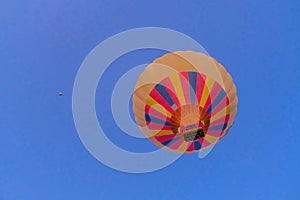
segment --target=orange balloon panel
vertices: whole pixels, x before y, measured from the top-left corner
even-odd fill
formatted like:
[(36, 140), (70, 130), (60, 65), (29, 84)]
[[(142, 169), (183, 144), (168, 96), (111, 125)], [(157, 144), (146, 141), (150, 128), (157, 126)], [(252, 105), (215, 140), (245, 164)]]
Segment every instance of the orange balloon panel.
[(137, 123), (150, 140), (160, 147), (179, 153), (188, 153), (197, 152), (209, 147), (219, 141), (228, 131), (233, 122), (236, 111), (237, 100), (235, 87), (230, 76), (223, 67), (212, 58), (200, 53), (188, 51), (189, 52), (176, 52), (167, 54), (162, 57), (157, 59), (144, 70), (139, 79), (136, 85), (133, 97), (133, 109), (135, 117)]

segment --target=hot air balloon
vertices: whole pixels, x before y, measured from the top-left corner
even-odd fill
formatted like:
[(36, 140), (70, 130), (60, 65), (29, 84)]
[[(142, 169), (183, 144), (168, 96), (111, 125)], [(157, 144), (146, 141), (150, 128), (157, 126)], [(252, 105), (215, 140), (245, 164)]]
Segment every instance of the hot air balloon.
[(236, 88), (231, 77), (224, 67), (213, 58), (202, 53), (189, 51), (179, 51), (166, 54), (150, 63), (141, 74), (136, 83), (132, 99), (133, 103), (133, 111), (136, 123), (144, 134), (156, 145), (169, 151), (180, 153), (189, 153), (198, 152), (208, 148), (215, 144), (227, 134), (234, 121), (237, 109), (237, 103)]

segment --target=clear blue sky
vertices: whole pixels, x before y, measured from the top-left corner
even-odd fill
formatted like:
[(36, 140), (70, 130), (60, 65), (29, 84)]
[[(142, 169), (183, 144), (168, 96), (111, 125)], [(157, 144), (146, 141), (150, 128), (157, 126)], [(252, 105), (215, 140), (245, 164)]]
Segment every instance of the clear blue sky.
[[(58, 0), (40, 1), (30, 0), (26, 1), (2, 1), (0, 7), (0, 64), (1, 68), (0, 101), (0, 200), (28, 200), (39, 199), (50, 200), (83, 199), (204, 199), (215, 200), (222, 199), (241, 200), (266, 199), (279, 200), (300, 200), (300, 158), (299, 153), (300, 133), (299, 129), (300, 95), (300, 2), (296, 0), (284, 1), (275, 0), (215, 1), (148, 1), (111, 1)], [(97, 44), (113, 34), (129, 29), (144, 26), (157, 26), (169, 28), (182, 32), (192, 37), (202, 44), (211, 55), (224, 64), (233, 77), (236, 84), (239, 99), (238, 112), (235, 123), (230, 132), (213, 150), (205, 159), (199, 160), (197, 154), (183, 156), (176, 162), (170, 166), (154, 173), (135, 175), (118, 172), (101, 164), (88, 153), (80, 141), (73, 122), (71, 104), (73, 81), (82, 61)], [(149, 50), (129, 54), (119, 59), (107, 70), (105, 78), (99, 84), (97, 96), (97, 112), (100, 116), (107, 111), (111, 89), (117, 78), (133, 66), (151, 61), (158, 56), (163, 55), (161, 51)], [(111, 130), (111, 139), (123, 148), (140, 151), (157, 148), (149, 142), (125, 137), (108, 114), (104, 123), (104, 129)], [(58, 97), (59, 90), (64, 92), (64, 97)]]

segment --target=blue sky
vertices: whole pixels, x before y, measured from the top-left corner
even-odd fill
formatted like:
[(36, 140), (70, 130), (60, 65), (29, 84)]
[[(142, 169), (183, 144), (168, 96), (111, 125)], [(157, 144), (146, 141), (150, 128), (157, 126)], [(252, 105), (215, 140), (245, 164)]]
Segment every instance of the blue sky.
[[(0, 200), (59, 199), (236, 199), (266, 199), (279, 200), (284, 199), (295, 200), (300, 198), (299, 186), (300, 182), (299, 130), (300, 66), (300, 2), (272, 0), (260, 1), (206, 1), (119, 1), (72, 1), (68, 0), (38, 1), (1, 1), (0, 12), (0, 63), (1, 69), (0, 128), (1, 134), (0, 147)], [(170, 166), (162, 170), (147, 174), (128, 174), (116, 171), (101, 164), (88, 153), (79, 138), (72, 117), (72, 90), (75, 77), (82, 61), (96, 45), (110, 36), (125, 30), (145, 26), (158, 26), (172, 29), (185, 33), (202, 44), (209, 53), (223, 64), (231, 74), (236, 84), (239, 101), (238, 112), (235, 123), (230, 132), (213, 150), (205, 159), (199, 160), (196, 154), (184, 156)], [(97, 116), (109, 113), (103, 124), (113, 142), (128, 150), (144, 151), (157, 148), (146, 140), (142, 141), (124, 136), (113, 121), (108, 109), (109, 99), (114, 82), (125, 72), (136, 65), (151, 61), (164, 53), (156, 50), (145, 50), (131, 53), (114, 62), (107, 71), (97, 90)], [(59, 90), (64, 92), (63, 98), (58, 96)]]

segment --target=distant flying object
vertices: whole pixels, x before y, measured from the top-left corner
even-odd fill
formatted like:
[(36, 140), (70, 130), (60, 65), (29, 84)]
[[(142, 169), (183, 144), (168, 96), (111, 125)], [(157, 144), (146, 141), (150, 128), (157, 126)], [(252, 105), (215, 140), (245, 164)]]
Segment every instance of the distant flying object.
[(133, 110), (137, 124), (144, 134), (156, 145), (169, 151), (180, 153), (188, 153), (199, 152), (212, 146), (218, 142), (221, 138), (227, 134), (234, 121), (237, 109), (237, 103), (236, 88), (231, 77), (222, 65), (212, 58), (204, 54), (190, 51), (177, 51), (179, 52), (168, 53), (155, 60), (149, 65), (145, 69), (141, 74), (135, 86), (133, 97)]
[(61, 92), (59, 92), (59, 96), (62, 96), (64, 94)]

